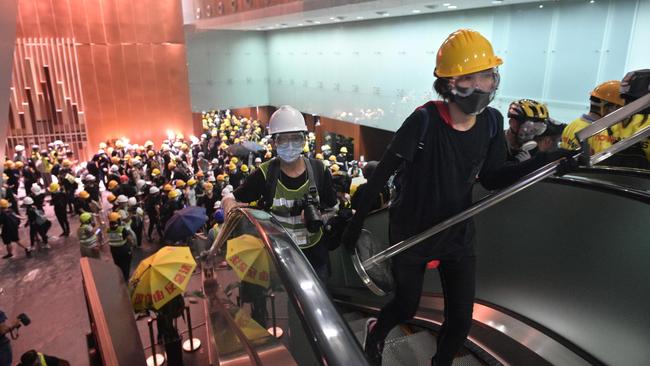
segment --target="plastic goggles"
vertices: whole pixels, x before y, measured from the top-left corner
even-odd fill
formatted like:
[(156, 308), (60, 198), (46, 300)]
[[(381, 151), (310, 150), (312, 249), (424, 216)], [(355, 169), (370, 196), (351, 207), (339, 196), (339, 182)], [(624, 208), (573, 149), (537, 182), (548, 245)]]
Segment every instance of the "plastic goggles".
[(491, 69), (466, 75), (457, 76), (450, 79), (450, 85), (453, 94), (463, 97), (466, 97), (478, 90), (487, 93), (492, 93), (497, 90), (500, 82), (500, 75), (497, 69)]
[(275, 142), (278, 144), (285, 144), (289, 143), (293, 145), (303, 145), (305, 141), (305, 136), (301, 133), (288, 133), (284, 134), (278, 134), (275, 138)]
[(520, 126), (517, 135), (520, 141), (528, 141), (532, 140), (536, 137), (541, 135), (545, 132), (547, 128), (547, 124), (543, 122), (537, 121), (524, 121)]

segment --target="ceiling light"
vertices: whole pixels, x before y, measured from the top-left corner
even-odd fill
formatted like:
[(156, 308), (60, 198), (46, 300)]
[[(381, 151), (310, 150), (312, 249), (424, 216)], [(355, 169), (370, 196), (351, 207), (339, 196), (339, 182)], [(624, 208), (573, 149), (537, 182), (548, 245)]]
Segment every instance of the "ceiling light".
[(356, 19), (360, 20), (365, 18), (362, 16), (358, 16), (357, 15)]
[(451, 5), (450, 3), (444, 3), (441, 5), (447, 7)]
[(303, 23), (299, 23), (296, 25), (300, 26), (303, 26)]
[(493, 0), (492, 3), (493, 4), (502, 4), (503, 2), (503, 0)]
[(544, 8), (544, 6), (545, 5), (541, 4), (539, 6), (540, 9)]
[(589, 3), (591, 4), (595, 3), (595, 0), (590, 0)]
[(457, 9), (457, 6), (453, 5), (451, 5), (446, 8), (450, 9)]
[(412, 10), (412, 13), (417, 13), (415, 14), (422, 12), (420, 10), (416, 9)]
[(333, 17), (328, 18), (331, 20), (335, 20), (335, 18)]
[(321, 24), (321, 22), (320, 21), (316, 21), (313, 23), (317, 24)]
[(340, 22), (341, 20), (337, 18), (333, 20), (336, 22)]

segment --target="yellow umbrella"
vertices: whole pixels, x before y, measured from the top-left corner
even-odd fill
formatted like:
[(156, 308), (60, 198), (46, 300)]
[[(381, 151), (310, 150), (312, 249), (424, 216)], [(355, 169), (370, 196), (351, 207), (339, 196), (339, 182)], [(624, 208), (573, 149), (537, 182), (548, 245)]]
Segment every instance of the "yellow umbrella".
[(177, 247), (167, 246), (140, 262), (130, 279), (128, 285), (133, 306), (136, 311), (140, 311), (148, 309), (159, 309), (172, 299), (184, 291), (196, 266), (195, 262), (188, 247)]
[(227, 251), (226, 260), (231, 266), (241, 280), (268, 288), (270, 284), (269, 265), (269, 258), (260, 239), (249, 234), (244, 234), (227, 241)]

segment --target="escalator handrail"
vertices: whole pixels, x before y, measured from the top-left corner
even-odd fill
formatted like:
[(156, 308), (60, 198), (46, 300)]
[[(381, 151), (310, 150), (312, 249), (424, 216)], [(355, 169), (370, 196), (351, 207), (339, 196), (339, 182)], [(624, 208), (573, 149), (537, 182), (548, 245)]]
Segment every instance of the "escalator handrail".
[[(560, 177), (548, 177), (543, 182), (573, 186), (609, 193), (645, 203), (649, 203), (650, 192), (638, 189), (630, 188), (617, 184), (591, 178), (581, 177), (577, 177), (570, 174)], [(628, 176), (644, 178), (650, 178), (650, 171), (639, 169), (611, 167), (580, 167), (575, 171), (579, 173), (605, 173), (620, 176)], [(390, 209), (390, 205), (371, 211), (367, 217), (370, 217), (381, 214)], [(568, 177), (572, 179), (562, 179)]]
[[(328, 295), (326, 288), (318, 279), (313, 269), (302, 252), (279, 222), (272, 215), (257, 209), (242, 207), (237, 207), (228, 215), (227, 222), (232, 224), (225, 226), (212, 247), (211, 252), (225, 243), (230, 231), (234, 228), (236, 222), (243, 217), (253, 224), (274, 263), (288, 296), (307, 331), (311, 337), (307, 337), (313, 349), (321, 359), (321, 365), (368, 365), (366, 358), (354, 335), (338, 312)], [(273, 228), (276, 232), (272, 234), (267, 233), (269, 227)]]

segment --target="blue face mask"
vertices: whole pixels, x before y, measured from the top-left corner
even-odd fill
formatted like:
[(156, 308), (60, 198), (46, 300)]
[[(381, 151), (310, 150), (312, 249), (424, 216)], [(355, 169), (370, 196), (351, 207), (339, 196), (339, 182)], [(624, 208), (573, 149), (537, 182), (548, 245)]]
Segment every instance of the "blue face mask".
[(290, 142), (285, 143), (277, 145), (277, 149), (278, 157), (283, 161), (287, 163), (293, 162), (299, 158), (303, 150), (303, 144), (294, 144)]

